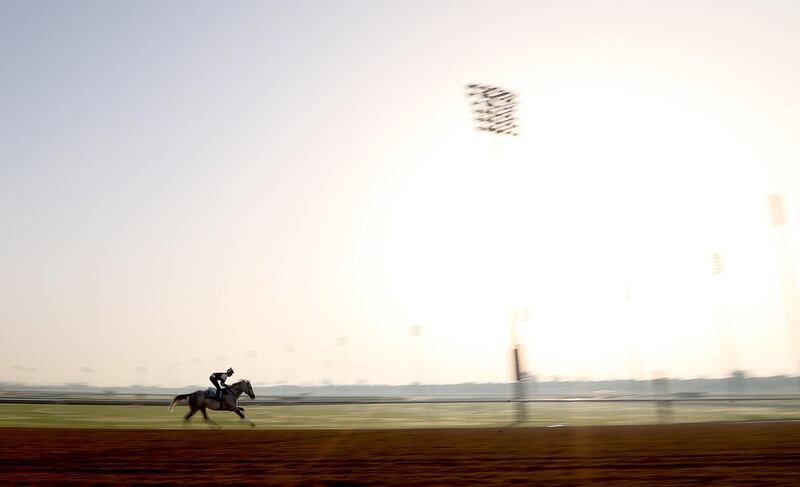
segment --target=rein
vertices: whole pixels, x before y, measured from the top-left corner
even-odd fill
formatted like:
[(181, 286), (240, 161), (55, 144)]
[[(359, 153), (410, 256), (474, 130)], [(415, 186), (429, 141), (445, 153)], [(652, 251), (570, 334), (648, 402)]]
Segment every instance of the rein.
[(235, 396), (237, 399), (245, 392), (244, 389), (246, 386), (246, 382), (244, 381), (240, 381), (228, 387), (228, 390), (230, 390), (234, 392)]

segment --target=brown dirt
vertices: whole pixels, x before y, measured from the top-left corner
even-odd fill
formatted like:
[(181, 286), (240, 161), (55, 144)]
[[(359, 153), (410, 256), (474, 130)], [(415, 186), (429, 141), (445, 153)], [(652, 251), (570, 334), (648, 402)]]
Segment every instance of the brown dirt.
[(516, 483), (546, 485), (800, 485), (800, 423), (753, 423), (649, 426), (487, 429), (311, 431), (260, 430), (104, 430), (0, 428), (0, 484), (19, 483), (34, 484), (103, 483), (139, 484), (248, 483), (262, 485), (483, 485)]

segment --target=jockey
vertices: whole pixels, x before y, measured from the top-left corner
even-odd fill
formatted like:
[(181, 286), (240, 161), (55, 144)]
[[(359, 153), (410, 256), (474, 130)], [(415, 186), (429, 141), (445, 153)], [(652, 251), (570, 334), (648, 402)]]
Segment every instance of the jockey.
[(209, 378), (211, 382), (216, 388), (216, 399), (221, 402), (222, 398), (222, 394), (223, 388), (227, 388), (227, 385), (225, 384), (225, 380), (234, 374), (234, 370), (232, 368), (228, 368), (226, 372), (218, 372), (212, 373)]

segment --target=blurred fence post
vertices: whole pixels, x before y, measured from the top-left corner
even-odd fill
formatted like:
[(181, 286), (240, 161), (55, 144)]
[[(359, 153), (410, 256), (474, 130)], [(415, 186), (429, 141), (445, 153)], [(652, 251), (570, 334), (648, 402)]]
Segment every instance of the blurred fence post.
[(654, 392), (657, 397), (656, 404), (658, 418), (660, 423), (670, 423), (674, 421), (674, 415), (672, 402), (670, 399), (668, 377), (658, 374), (653, 378), (653, 384)]

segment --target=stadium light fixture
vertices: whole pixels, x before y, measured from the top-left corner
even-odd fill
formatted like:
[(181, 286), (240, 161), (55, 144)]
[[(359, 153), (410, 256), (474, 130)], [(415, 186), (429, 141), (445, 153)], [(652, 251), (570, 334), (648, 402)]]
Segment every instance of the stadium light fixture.
[(516, 94), (512, 92), (493, 85), (475, 84), (466, 85), (467, 96), (471, 99), (475, 120), (478, 124), (477, 129), (500, 135), (517, 136), (519, 127), (516, 115), (518, 103)]

